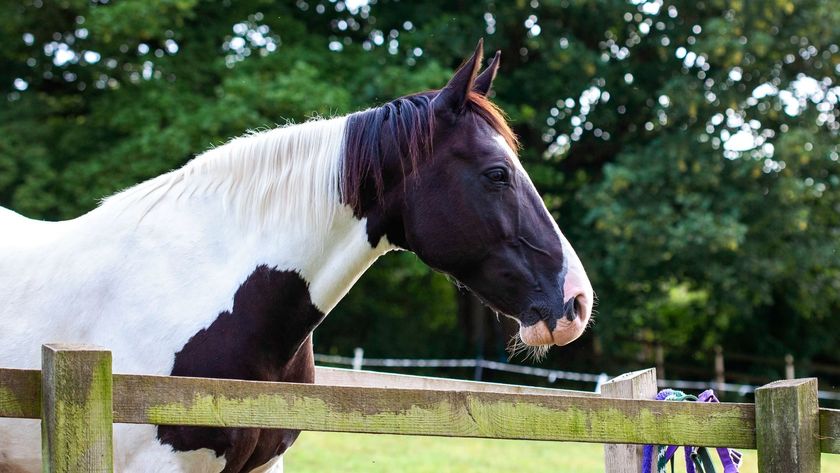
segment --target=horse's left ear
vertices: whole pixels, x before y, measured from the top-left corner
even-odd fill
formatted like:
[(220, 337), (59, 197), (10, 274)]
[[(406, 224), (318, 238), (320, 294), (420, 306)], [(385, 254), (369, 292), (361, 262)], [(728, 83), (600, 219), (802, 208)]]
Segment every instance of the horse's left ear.
[(497, 51), (494, 57), (488, 66), (475, 80), (473, 90), (482, 95), (486, 96), (491, 89), (492, 83), (496, 76), (500, 63), (500, 59), (501, 51)]
[(469, 91), (473, 88), (480, 65), (483, 54), (483, 39), (480, 39), (473, 54), (455, 73), (448, 83), (438, 94), (433, 100), (433, 104), (436, 110), (448, 110), (453, 112), (459, 114), (463, 111)]

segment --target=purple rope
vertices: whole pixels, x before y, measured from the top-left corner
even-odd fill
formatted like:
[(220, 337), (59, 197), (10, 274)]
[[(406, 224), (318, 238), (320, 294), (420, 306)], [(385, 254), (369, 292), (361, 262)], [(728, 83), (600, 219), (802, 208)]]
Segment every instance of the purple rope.
[(642, 473), (651, 473), (652, 453), (653, 455), (654, 445), (645, 445), (643, 448), (643, 456)]
[[(735, 450), (727, 449), (729, 448), (717, 447), (716, 451), (724, 468), (724, 473), (738, 473), (741, 460), (741, 453)], [(711, 402), (715, 403), (720, 401), (715, 395), (713, 390), (710, 389), (705, 391), (698, 396), (698, 402)]]
[(721, 462), (724, 468), (724, 473), (738, 473), (741, 460), (741, 453), (737, 451), (726, 448), (718, 447), (716, 450), (719, 456)]
[[(654, 446), (652, 445), (645, 445), (643, 449), (643, 464), (642, 473), (651, 473), (651, 466), (653, 458)], [(670, 389), (663, 389), (656, 396), (655, 400), (661, 401), (665, 399), (673, 393), (674, 391)]]
[(719, 401), (715, 395), (713, 389), (709, 389), (702, 392), (698, 397), (697, 402), (709, 402), (718, 403)]
[[(741, 460), (741, 454), (737, 451), (722, 447), (718, 447), (715, 452), (717, 452), (725, 473), (739, 473), (739, 468)], [(643, 449), (643, 458), (642, 473), (651, 473), (651, 466), (655, 449), (655, 445), (645, 445)], [(696, 473), (694, 462), (691, 455), (697, 451), (696, 447), (684, 446), (686, 473)], [(719, 402), (712, 389), (708, 389), (697, 396), (697, 402)], [(665, 449), (664, 458), (668, 460), (672, 459), (679, 447), (677, 446), (669, 446)], [(656, 400), (664, 400), (676, 391), (669, 389), (664, 389), (657, 394)]]
[(686, 467), (686, 473), (696, 473), (694, 462), (692, 456), (693, 451), (694, 453), (694, 448), (686, 446), (684, 449), (684, 455)]

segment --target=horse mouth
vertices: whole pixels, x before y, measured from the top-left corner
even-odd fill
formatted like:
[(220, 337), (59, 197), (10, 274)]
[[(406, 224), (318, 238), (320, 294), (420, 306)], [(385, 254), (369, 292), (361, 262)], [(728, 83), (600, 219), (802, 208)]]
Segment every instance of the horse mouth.
[[(570, 311), (549, 324), (546, 320), (540, 320), (533, 324), (527, 326), (520, 324), (519, 334), (522, 341), (528, 346), (563, 346), (568, 344), (580, 337), (586, 328), (591, 313), (585, 298), (579, 296), (566, 302)], [(549, 327), (553, 324), (553, 329)]]

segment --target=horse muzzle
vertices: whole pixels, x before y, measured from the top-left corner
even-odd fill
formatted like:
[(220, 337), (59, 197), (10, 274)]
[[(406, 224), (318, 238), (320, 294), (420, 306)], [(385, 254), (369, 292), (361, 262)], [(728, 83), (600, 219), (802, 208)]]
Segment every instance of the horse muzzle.
[(547, 305), (536, 305), (531, 308), (532, 318), (537, 321), (529, 325), (520, 324), (519, 336), (525, 344), (533, 346), (552, 345), (563, 346), (575, 340), (583, 333), (591, 318), (594, 298), (594, 293), (590, 283), (582, 267), (579, 263), (570, 265), (563, 282), (563, 302)]

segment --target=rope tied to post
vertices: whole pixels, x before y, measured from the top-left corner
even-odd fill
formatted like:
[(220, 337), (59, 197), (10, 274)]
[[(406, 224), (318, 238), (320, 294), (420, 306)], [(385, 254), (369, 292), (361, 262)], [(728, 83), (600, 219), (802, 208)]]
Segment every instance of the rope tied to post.
[[(670, 462), (672, 473), (674, 472), (675, 455), (680, 446), (664, 446), (644, 445), (643, 456), (642, 473), (651, 473), (651, 468), (654, 451), (656, 451), (656, 473), (668, 473), (667, 467)], [(701, 447), (684, 446), (686, 473), (716, 473), (712, 458), (707, 448)], [(664, 389), (657, 394), (656, 400), (669, 401), (711, 402), (715, 403), (719, 402), (712, 389), (705, 390), (698, 396), (688, 395), (681, 391), (669, 389)], [(738, 473), (741, 462), (741, 453), (733, 449), (719, 447), (715, 449), (722, 465), (724, 473)]]

